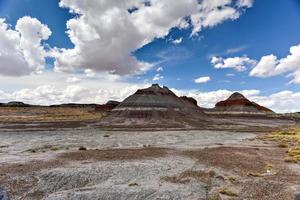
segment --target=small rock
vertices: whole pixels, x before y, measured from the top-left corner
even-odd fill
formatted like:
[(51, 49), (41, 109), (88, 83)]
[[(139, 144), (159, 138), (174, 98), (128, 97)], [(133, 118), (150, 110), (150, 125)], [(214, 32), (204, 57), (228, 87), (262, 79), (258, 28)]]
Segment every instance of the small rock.
[(131, 183), (127, 186), (133, 187), (134, 186), (138, 186), (138, 184), (136, 183)]
[(110, 137), (110, 135), (106, 134), (102, 137)]

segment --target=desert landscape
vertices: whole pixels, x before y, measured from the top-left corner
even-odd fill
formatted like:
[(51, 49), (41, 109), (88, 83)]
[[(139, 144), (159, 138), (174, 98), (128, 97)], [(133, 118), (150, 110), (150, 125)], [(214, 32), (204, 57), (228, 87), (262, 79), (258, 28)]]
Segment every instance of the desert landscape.
[(300, 0), (0, 0), (0, 200), (300, 200)]
[(191, 98), (177, 96), (167, 88), (155, 84), (148, 88), (139, 90), (120, 103), (107, 109), (107, 105), (59, 105), (47, 107), (16, 105), (3, 105), (0, 109), (0, 182), (2, 199), (200, 199), (206, 200), (237, 199), (259, 199), (294, 200), (299, 198), (300, 168), (300, 128), (298, 114), (279, 115), (250, 101), (240, 94), (235, 93), (222, 104), (222, 108), (217, 104), (215, 109), (204, 109), (197, 106), (197, 102)]

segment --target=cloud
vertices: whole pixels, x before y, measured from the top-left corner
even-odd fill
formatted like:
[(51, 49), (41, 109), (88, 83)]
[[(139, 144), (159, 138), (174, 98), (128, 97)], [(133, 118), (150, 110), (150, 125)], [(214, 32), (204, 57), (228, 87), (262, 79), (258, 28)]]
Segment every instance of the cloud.
[(254, 0), (238, 0), (237, 5), (240, 7), (245, 7), (249, 8), (253, 6)]
[(204, 76), (206, 77), (200, 77), (194, 80), (195, 83), (206, 83), (212, 79), (208, 76)]
[(156, 71), (158, 72), (162, 72), (163, 71), (163, 67), (159, 67), (159, 69), (158, 67)]
[(111, 99), (120, 101), (127, 97), (130, 94), (134, 93), (138, 88), (133, 86), (126, 87), (120, 88), (119, 87), (115, 88), (114, 87), (108, 88), (100, 87), (95, 90), (90, 90), (84, 86), (78, 85), (69, 85), (65, 87), (61, 88), (51, 85), (41, 85), (36, 88), (32, 89), (24, 89), (14, 92), (10, 94), (8, 93), (0, 93), (0, 100), (5, 101), (16, 100), (34, 104), (45, 105), (67, 103), (104, 103)]
[(142, 73), (150, 69), (153, 65), (149, 63), (138, 60), (133, 54), (133, 52), (156, 39), (166, 36), (172, 28), (176, 27), (182, 29), (192, 28), (192, 35), (196, 34), (204, 28), (208, 27), (212, 27), (226, 20), (238, 18), (243, 11), (249, 5), (238, 5), (230, 0), (222, 1), (217, 1), (205, 0), (201, 1), (195, 0), (152, 0), (148, 1), (132, 0), (125, 1), (121, 0), (110, 1), (88, 0), (60, 0), (60, 6), (71, 10), (70, 12), (78, 14), (75, 18), (70, 19), (67, 23), (67, 33), (75, 48), (65, 49), (53, 48), (51, 54), (55, 59), (55, 67), (56, 71), (61, 71), (70, 72), (88, 68), (97, 71), (106, 71), (115, 74), (121, 75)]
[[(34, 74), (30, 76), (15, 77), (3, 76), (0, 75), (0, 85), (6, 84), (7, 88), (15, 88), (4, 91), (0, 91), (0, 102), (17, 101), (21, 101), (32, 104), (48, 105), (52, 104), (69, 103), (73, 102), (76, 103), (104, 103), (110, 100), (122, 100), (137, 90), (137, 89), (146, 87), (150, 85), (146, 83), (130, 83), (123, 80), (115, 80), (111, 78), (109, 74), (99, 76), (98, 74), (93, 78), (86, 77), (84, 74), (76, 74), (76, 80), (80, 79), (80, 85), (67, 73), (59, 73), (47, 71), (42, 74)], [(69, 79), (73, 81), (65, 81)]]
[(275, 67), (278, 63), (277, 57), (273, 55), (269, 55), (267, 56), (263, 56), (254, 68), (251, 70), (250, 75), (250, 76), (263, 77), (268, 77), (273, 76), (278, 74), (279, 73), (275, 72)]
[(275, 55), (271, 54), (272, 55), (263, 56), (255, 67), (251, 70), (250, 75), (250, 76), (261, 77), (269, 77), (287, 73), (291, 73), (288, 75), (293, 77), (293, 78), (290, 83), (300, 83), (300, 45), (296, 45), (298, 46), (292, 46), (290, 49), (290, 54), (287, 56), (283, 58), (279, 59)]
[[(138, 89), (150, 86), (148, 83), (129, 83), (122, 80), (117, 81), (111, 78), (109, 74), (102, 76), (98, 76), (98, 74), (96, 79), (87, 78), (83, 73), (75, 76), (81, 80), (80, 84), (65, 82), (70, 75), (65, 73), (46, 72), (42, 74), (34, 74), (30, 76), (15, 77), (1, 76), (0, 74), (0, 85), (5, 85), (9, 88), (16, 88), (12, 90), (2, 91), (0, 89), (0, 102), (6, 102), (15, 100), (33, 104), (49, 105), (52, 104), (68, 103), (72, 102), (77, 103), (104, 103), (110, 100), (116, 100), (120, 101), (132, 94)], [(239, 91), (251, 100), (256, 102), (264, 106), (268, 107), (277, 112), (293, 112), (300, 111), (300, 92), (286, 91), (282, 91), (268, 95), (262, 95), (260, 90), (251, 89)], [(185, 95), (193, 97), (198, 101), (199, 106), (206, 107), (214, 107), (214, 104), (229, 97), (235, 91), (227, 90), (219, 90), (206, 92), (198, 90), (181, 90), (171, 89), (179, 96)]]
[(232, 57), (228, 58), (216, 57), (215, 56), (211, 58), (211, 64), (215, 67), (213, 68), (219, 69), (232, 68), (238, 71), (244, 71), (248, 68), (253, 67), (256, 63), (256, 61), (249, 58), (245, 56), (239, 57)]
[(67, 78), (66, 82), (69, 83), (78, 83), (82, 80), (80, 78), (76, 77), (71, 77)]
[(236, 75), (232, 73), (227, 73), (226, 76), (229, 77), (234, 77)]
[(45, 63), (45, 59), (46, 53), (42, 45), (42, 41), (47, 40), (51, 34), (50, 29), (35, 18), (26, 16), (21, 18), (17, 21), (15, 29), (12, 29), (11, 26), (6, 23), (5, 20), (0, 18), (0, 74), (4, 75), (13, 76), (17, 76), (26, 75), (32, 73), (32, 72), (39, 73), (44, 69)]
[(172, 43), (176, 45), (182, 43), (183, 39), (183, 37), (180, 37), (180, 38), (173, 40), (172, 39)]
[(239, 47), (231, 48), (226, 50), (225, 53), (226, 54), (230, 54), (237, 53), (243, 51), (248, 47), (245, 46), (241, 46)]
[(160, 80), (164, 78), (165, 77), (160, 74), (158, 72), (153, 78), (153, 79), (151, 80), (156, 81)]
[(90, 69), (85, 69), (87, 70), (84, 70), (85, 75), (88, 77), (95, 77), (96, 76), (96, 72), (95, 74), (94, 70)]

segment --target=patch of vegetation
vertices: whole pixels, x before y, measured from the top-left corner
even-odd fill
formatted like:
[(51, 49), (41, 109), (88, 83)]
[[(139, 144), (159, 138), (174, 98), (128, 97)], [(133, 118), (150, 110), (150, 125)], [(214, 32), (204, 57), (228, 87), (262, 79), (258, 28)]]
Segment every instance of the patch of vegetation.
[(250, 172), (246, 175), (254, 177), (261, 177), (264, 175), (260, 173)]
[(237, 197), (238, 195), (236, 193), (225, 187), (224, 187), (220, 189), (219, 192), (221, 194), (226, 195), (232, 197)]
[(272, 171), (273, 169), (273, 165), (272, 164), (268, 164), (265, 166), (265, 170), (268, 172)]
[(219, 200), (219, 199), (218, 195), (214, 194), (210, 196), (209, 199), (210, 200)]
[(78, 150), (81, 151), (86, 151), (88, 149), (86, 147), (82, 146), (81, 147), (80, 146)]
[(35, 149), (28, 149), (27, 151), (31, 153), (36, 153), (38, 151)]
[(278, 142), (278, 146), (282, 148), (289, 148), (287, 152), (287, 156), (284, 160), (287, 162), (296, 163), (300, 162), (300, 125), (297, 125), (297, 126), (279, 131), (276, 131), (272, 133), (262, 137), (259, 137), (258, 139)]
[(288, 154), (292, 159), (293, 157), (296, 161), (300, 162), (300, 146), (296, 146), (298, 147), (293, 147), (288, 150)]
[(49, 149), (52, 151), (57, 151), (61, 149), (61, 148), (54, 146), (53, 146)]
[(283, 148), (287, 148), (288, 146), (288, 144), (284, 142), (279, 142), (278, 147)]
[(16, 122), (14, 123), (21, 122), (51, 122), (74, 121), (85, 121), (98, 120), (103, 117), (103, 113), (95, 111), (95, 109), (87, 107), (88, 108), (66, 107), (43, 107), (37, 106), (39, 107), (2, 107), (0, 110), (0, 122)]
[(289, 157), (285, 157), (284, 160), (285, 162), (292, 163), (297, 163), (298, 162), (295, 158)]
[(239, 182), (236, 177), (232, 176), (231, 176), (229, 177), (228, 178), (228, 179), (231, 183), (235, 185), (239, 183)]

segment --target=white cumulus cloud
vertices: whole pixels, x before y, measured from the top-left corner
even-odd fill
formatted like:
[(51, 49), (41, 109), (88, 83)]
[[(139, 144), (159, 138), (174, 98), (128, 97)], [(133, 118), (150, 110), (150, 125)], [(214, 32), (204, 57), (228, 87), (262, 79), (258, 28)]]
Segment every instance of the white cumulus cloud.
[[(12, 90), (0, 90), (0, 102), (16, 101), (22, 101), (28, 103), (45, 105), (75, 102), (76, 103), (104, 103), (110, 100), (116, 100), (121, 101), (130, 95), (134, 93), (137, 89), (149, 87), (151, 85), (147, 83), (128, 83), (121, 80), (116, 81), (107, 74), (104, 76), (93, 79), (88, 78), (83, 74), (79, 74), (75, 77), (81, 79), (80, 84), (66, 82), (66, 81), (70, 74), (64, 73), (46, 72), (42, 74), (35, 74), (31, 76), (14, 77), (2, 76), (0, 74), (0, 85), (6, 84), (10, 88), (16, 88)], [(267, 95), (262, 95), (260, 90), (251, 89), (239, 91), (251, 100), (269, 108), (277, 112), (300, 112), (300, 92), (286, 91), (281, 91)], [(172, 89), (176, 94), (181, 96), (184, 95), (193, 97), (197, 100), (199, 106), (209, 108), (214, 106), (218, 101), (226, 99), (235, 91), (227, 90), (206, 91), (194, 90), (180, 90)]]
[(203, 76), (205, 77), (200, 77), (194, 80), (195, 83), (206, 83), (212, 79), (208, 76)]
[(5, 19), (0, 19), (0, 74), (4, 75), (15, 76), (27, 75), (33, 72), (40, 73), (44, 69), (46, 52), (41, 44), (43, 40), (47, 40), (51, 34), (50, 29), (45, 25), (35, 18), (26, 16), (21, 18), (17, 21), (15, 29), (5, 22)]
[(290, 54), (283, 58), (279, 59), (275, 55), (271, 54), (272, 55), (263, 56), (258, 63), (252, 70), (250, 73), (250, 76), (261, 77), (269, 77), (287, 73), (291, 73), (288, 75), (293, 77), (291, 83), (300, 83), (300, 45), (296, 45), (298, 46), (292, 46), (290, 49)]
[(230, 57), (228, 58), (216, 57), (215, 56), (211, 58), (211, 64), (217, 69), (232, 68), (238, 71), (244, 71), (248, 68), (253, 67), (256, 63), (256, 61), (249, 58), (245, 56), (239, 57)]
[(183, 28), (192, 27), (193, 33), (191, 34), (196, 34), (204, 28), (214, 26), (226, 20), (238, 18), (245, 8), (249, 7), (247, 4), (243, 5), (232, 0), (220, 1), (202, 0), (204, 1), (192, 0), (150, 0), (145, 3), (145, 1), (135, 0), (116, 0), (112, 1), (104, 0), (60, 0), (60, 6), (69, 9), (73, 13), (80, 14), (67, 22), (67, 32), (70, 39), (74, 45), (74, 48), (68, 49), (63, 49), (53, 48), (51, 55), (55, 57), (55, 69), (58, 71), (74, 71), (88, 68), (97, 71), (106, 71), (110, 73), (121, 75), (142, 73), (154, 65), (136, 59), (133, 52), (156, 39), (166, 36), (173, 27)]

